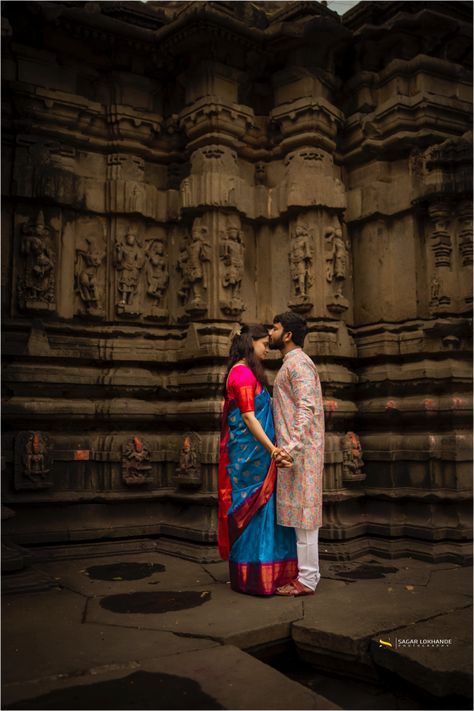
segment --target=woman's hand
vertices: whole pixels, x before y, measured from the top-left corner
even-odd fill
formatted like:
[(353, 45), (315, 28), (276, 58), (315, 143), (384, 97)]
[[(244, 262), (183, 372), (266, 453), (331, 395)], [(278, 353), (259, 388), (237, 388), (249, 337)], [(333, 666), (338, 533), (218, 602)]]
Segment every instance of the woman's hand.
[(275, 459), (278, 468), (288, 468), (292, 466), (293, 460), (289, 454), (283, 449), (275, 446), (271, 452), (273, 460)]

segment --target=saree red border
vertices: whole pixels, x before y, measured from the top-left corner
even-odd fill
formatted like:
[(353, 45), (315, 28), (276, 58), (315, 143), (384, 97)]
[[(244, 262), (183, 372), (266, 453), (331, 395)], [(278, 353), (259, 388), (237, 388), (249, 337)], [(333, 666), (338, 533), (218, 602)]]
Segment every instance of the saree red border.
[(230, 578), (231, 586), (234, 591), (257, 595), (271, 595), (275, 593), (276, 588), (289, 582), (297, 577), (298, 571), (297, 559), (293, 560), (277, 561), (266, 563), (237, 563), (229, 560)]

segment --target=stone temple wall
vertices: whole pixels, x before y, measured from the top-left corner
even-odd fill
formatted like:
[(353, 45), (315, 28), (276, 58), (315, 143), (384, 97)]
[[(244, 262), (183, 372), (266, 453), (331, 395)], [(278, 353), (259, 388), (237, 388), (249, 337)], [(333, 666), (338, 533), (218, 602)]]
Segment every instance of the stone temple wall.
[[(4, 2), (3, 13), (3, 334), (3, 502), (16, 513), (3, 528), (19, 544), (52, 543), (154, 535), (165, 550), (202, 560), (215, 558), (217, 465), (221, 392), (230, 337), (241, 320), (271, 323), (274, 314), (290, 307), (306, 315), (310, 326), (306, 349), (318, 366), (323, 386), (327, 426), (322, 555), (354, 557), (368, 551), (380, 555), (409, 555), (436, 560), (465, 560), (470, 556), (471, 470), (470, 435), (472, 272), (471, 2), (362, 2), (342, 18), (319, 2)], [(280, 362), (276, 353), (267, 362), (273, 376)]]

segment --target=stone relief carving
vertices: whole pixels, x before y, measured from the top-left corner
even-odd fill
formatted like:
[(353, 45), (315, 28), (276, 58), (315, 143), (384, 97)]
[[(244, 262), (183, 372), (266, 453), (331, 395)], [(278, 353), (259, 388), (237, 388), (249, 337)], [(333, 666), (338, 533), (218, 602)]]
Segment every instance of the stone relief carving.
[(17, 283), (18, 304), (21, 310), (42, 311), (52, 311), (56, 309), (55, 298), (55, 255), (50, 230), (45, 224), (43, 215), (41, 211), (36, 220), (23, 225), (22, 230), (20, 252), (23, 259), (23, 268)]
[(42, 433), (37, 431), (19, 432), (15, 441), (15, 489), (32, 489), (47, 488), (52, 486), (52, 482), (50, 477), (52, 465), (51, 447), (48, 437)]
[(104, 309), (103, 295), (100, 290), (98, 282), (98, 271), (101, 266), (106, 254), (104, 247), (98, 241), (95, 236), (86, 237), (76, 248), (75, 271), (75, 290), (78, 293), (83, 305), (83, 312), (92, 317), (103, 317), (105, 312)]
[(229, 219), (225, 233), (221, 236), (220, 243), (220, 252), (222, 284), (228, 294), (228, 298), (221, 303), (221, 307), (224, 312), (229, 315), (237, 315), (241, 314), (245, 307), (241, 297), (241, 285), (244, 269), (244, 256), (245, 248), (240, 227), (240, 223), (237, 218), (236, 220)]
[(151, 454), (149, 449), (143, 440), (137, 436), (133, 436), (126, 444), (122, 446), (122, 482), (128, 486), (139, 486), (147, 483), (151, 481), (151, 475), (152, 465), (150, 464)]
[(183, 437), (182, 446), (179, 455), (179, 463), (175, 474), (175, 478), (178, 485), (185, 486), (199, 487), (202, 483), (202, 477), (201, 458), (202, 446), (201, 439), (197, 433), (188, 433)]
[(296, 311), (305, 312), (310, 310), (313, 306), (309, 296), (309, 290), (313, 284), (312, 273), (312, 269), (313, 265), (312, 260), (313, 255), (312, 236), (311, 232), (305, 223), (297, 223), (295, 228), (290, 237), (290, 247), (289, 258), (290, 274), (292, 281), (292, 296), (289, 302), (289, 306)]
[(206, 265), (210, 260), (210, 244), (206, 241), (207, 233), (207, 228), (201, 225), (200, 219), (196, 218), (193, 223), (191, 234), (182, 248), (178, 261), (177, 268), (182, 273), (182, 281), (178, 294), (189, 314), (197, 315), (206, 313), (208, 307), (207, 298), (207, 288), (208, 282)]
[(146, 258), (145, 271), (147, 287), (147, 294), (154, 300), (150, 317), (159, 320), (165, 319), (168, 313), (164, 303), (164, 298), (169, 281), (168, 256), (165, 251), (162, 238), (152, 238), (149, 243), (146, 252)]
[(450, 211), (447, 203), (441, 202), (430, 204), (428, 210), (429, 216), (432, 223), (431, 240), (431, 247), (433, 252), (436, 267), (451, 267), (452, 240), (450, 232), (447, 227), (450, 225)]
[(141, 308), (138, 302), (138, 292), (140, 279), (145, 263), (145, 250), (138, 241), (135, 234), (128, 232), (123, 241), (117, 241), (115, 244), (115, 251), (114, 264), (117, 274), (117, 288), (120, 298), (116, 305), (117, 314), (123, 314), (137, 316), (141, 314)]
[(343, 461), (343, 481), (358, 481), (363, 480), (367, 477), (362, 470), (364, 466), (360, 441), (358, 435), (353, 432), (347, 432), (342, 439)]
[(211, 145), (195, 150), (191, 158), (191, 175), (183, 179), (180, 186), (180, 200), (181, 208), (195, 207), (200, 205), (227, 206), (236, 204), (240, 187), (239, 167), (237, 160), (237, 154), (226, 146)]
[(326, 270), (326, 279), (330, 284), (334, 284), (334, 290), (329, 299), (327, 306), (328, 310), (334, 313), (340, 313), (348, 309), (349, 303), (343, 294), (343, 288), (348, 272), (348, 249), (344, 239), (340, 222), (335, 225), (326, 227), (324, 234), (325, 238)]
[(461, 204), (459, 212), (460, 229), (459, 232), (459, 248), (462, 264), (465, 268), (473, 265), (473, 208), (472, 201), (467, 201)]

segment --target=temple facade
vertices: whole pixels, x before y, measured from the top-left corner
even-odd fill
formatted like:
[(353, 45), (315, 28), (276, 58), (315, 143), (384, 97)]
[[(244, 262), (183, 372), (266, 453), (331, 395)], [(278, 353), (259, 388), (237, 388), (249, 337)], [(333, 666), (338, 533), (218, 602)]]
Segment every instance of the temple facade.
[[(290, 308), (305, 315), (310, 328), (305, 347), (320, 371), (327, 427), (321, 555), (352, 558), (365, 553), (462, 562), (470, 558), (472, 470), (471, 455), (472, 198), (471, 67), (472, 2), (363, 2), (341, 17), (319, 2), (6, 2), (3, 6), (3, 380), (3, 502), (14, 513), (3, 526), (11, 540), (25, 545), (154, 536), (162, 550), (202, 561), (216, 559), (218, 445), (222, 389), (230, 338), (242, 321), (270, 324), (275, 314)], [(266, 363), (272, 379), (281, 361), (273, 352)]]

